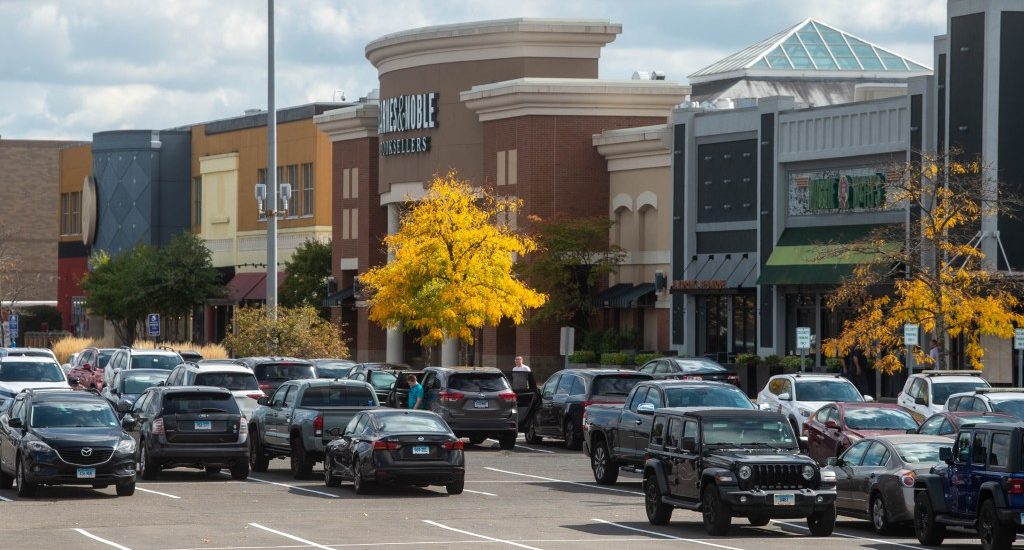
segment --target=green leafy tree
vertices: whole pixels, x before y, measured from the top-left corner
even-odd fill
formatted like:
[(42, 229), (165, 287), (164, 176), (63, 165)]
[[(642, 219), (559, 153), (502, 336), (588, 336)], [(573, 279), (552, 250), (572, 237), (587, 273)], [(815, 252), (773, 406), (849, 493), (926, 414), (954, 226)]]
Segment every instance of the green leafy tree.
[[(158, 301), (154, 305), (155, 311), (175, 319), (185, 316), (204, 304), (210, 299), (222, 297), (226, 291), (219, 272), (212, 266), (212, 254), (201, 238), (191, 233), (181, 233), (172, 239), (167, 246), (157, 251), (158, 278), (159, 282), (157, 297)], [(175, 330), (179, 324), (174, 323)], [(178, 335), (174, 334), (176, 340)]]
[(322, 301), (326, 297), (328, 286), (328, 278), (331, 273), (332, 251), (331, 241), (321, 241), (309, 239), (300, 245), (285, 266), (285, 279), (280, 288), (280, 304), (287, 307), (311, 306), (317, 309), (322, 318), (330, 319), (330, 309), (322, 307)]
[(266, 306), (239, 308), (235, 310), (232, 330), (222, 343), (234, 356), (254, 356), (277, 355), (305, 358), (346, 358), (349, 353), (338, 327), (319, 316), (316, 308), (304, 306), (294, 308), (278, 307), (276, 320), (268, 317)]
[(86, 293), (86, 306), (90, 311), (107, 319), (112, 323), (119, 339), (130, 345), (136, 340), (138, 323), (151, 311), (159, 300), (158, 290), (159, 286), (158, 261), (156, 249), (150, 246), (140, 245), (112, 256), (103, 251), (96, 252), (90, 260), (91, 271), (81, 280), (81, 287)]

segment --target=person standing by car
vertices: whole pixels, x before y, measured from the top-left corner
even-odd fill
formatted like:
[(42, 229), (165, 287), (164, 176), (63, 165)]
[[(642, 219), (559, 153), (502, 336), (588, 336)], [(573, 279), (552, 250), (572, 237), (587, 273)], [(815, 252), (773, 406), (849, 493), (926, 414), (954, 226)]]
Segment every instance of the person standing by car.
[(409, 374), (406, 378), (409, 387), (408, 398), (408, 409), (424, 409), (423, 405), (424, 391), (422, 386), (414, 374)]
[(529, 366), (523, 363), (523, 356), (517, 356), (513, 359), (515, 364), (512, 370), (514, 372), (530, 372), (531, 370)]
[(929, 355), (932, 361), (932, 365), (931, 368), (936, 370), (940, 368), (939, 361), (940, 356), (940, 352), (938, 343), (937, 339), (931, 339), (931, 348), (929, 352)]

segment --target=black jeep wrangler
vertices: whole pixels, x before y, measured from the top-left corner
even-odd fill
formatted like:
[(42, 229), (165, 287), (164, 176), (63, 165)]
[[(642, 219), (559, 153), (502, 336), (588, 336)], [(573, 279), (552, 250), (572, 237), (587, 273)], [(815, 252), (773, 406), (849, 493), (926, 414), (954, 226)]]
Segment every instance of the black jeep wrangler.
[(702, 512), (705, 529), (712, 535), (727, 534), (733, 516), (747, 517), (751, 525), (764, 526), (770, 519), (805, 517), (812, 536), (828, 536), (833, 532), (836, 516), (835, 473), (820, 470), (812, 459), (800, 454), (797, 439), (786, 417), (773, 412), (735, 409), (662, 408), (655, 412), (643, 475), (646, 510), (649, 521), (655, 525), (667, 524), (675, 507)]

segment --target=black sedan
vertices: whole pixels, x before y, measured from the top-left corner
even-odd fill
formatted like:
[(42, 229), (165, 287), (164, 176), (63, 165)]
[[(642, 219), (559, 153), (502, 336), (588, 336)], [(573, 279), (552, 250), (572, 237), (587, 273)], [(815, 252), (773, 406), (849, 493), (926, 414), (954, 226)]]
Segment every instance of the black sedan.
[(324, 476), (326, 486), (337, 487), (342, 481), (352, 480), (356, 494), (367, 494), (377, 482), (424, 487), (430, 485), (444, 485), (449, 495), (461, 494), (464, 488), (465, 460), (462, 441), (458, 439), (442, 418), (433, 412), (418, 410), (397, 410), (379, 409), (361, 412), (352, 419), (342, 434), (327, 445), (325, 453)]
[(651, 375), (656, 379), (673, 379), (703, 381), (712, 381), (729, 383), (739, 387), (740, 383), (739, 376), (713, 360), (706, 358), (695, 358), (663, 357), (649, 361), (640, 367), (637, 371)]

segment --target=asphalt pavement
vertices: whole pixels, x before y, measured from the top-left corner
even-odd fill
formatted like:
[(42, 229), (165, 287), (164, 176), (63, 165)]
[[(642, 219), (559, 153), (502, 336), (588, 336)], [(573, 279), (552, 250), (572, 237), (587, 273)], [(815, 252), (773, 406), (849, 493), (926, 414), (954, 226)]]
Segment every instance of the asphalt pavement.
[[(135, 496), (116, 498), (113, 488), (41, 487), (35, 500), (19, 499), (13, 490), (0, 491), (0, 544), (10, 549), (251, 550), (298, 548), (341, 549), (468, 549), (472, 548), (571, 549), (585, 550), (690, 548), (705, 550), (842, 550), (858, 548), (893, 550), (919, 547), (911, 527), (885, 537), (876, 536), (867, 522), (840, 517), (834, 535), (828, 539), (808, 537), (803, 520), (774, 521), (765, 527), (750, 527), (744, 519), (736, 518), (728, 537), (708, 537), (696, 513), (676, 510), (669, 526), (651, 526), (645, 516), (639, 476), (624, 473), (613, 488), (595, 485), (585, 455), (565, 450), (553, 442), (501, 451), (492, 439), (479, 446), (467, 446), (467, 482), (464, 494), (449, 497), (442, 488), (381, 488), (372, 495), (356, 496), (347, 482), (339, 488), (325, 488), (318, 468), (313, 479), (292, 480), (285, 459), (271, 461), (271, 470), (238, 483), (226, 473), (211, 476), (195, 470), (176, 469), (163, 472), (159, 480), (139, 483)], [(981, 543), (970, 533), (951, 533), (943, 549), (977, 549)]]

